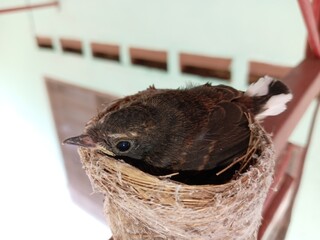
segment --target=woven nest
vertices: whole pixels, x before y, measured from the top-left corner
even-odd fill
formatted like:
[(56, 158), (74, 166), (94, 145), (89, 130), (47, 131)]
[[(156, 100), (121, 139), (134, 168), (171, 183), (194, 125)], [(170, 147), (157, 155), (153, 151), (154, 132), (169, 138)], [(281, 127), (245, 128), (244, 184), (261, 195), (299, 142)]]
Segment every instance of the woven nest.
[(83, 165), (95, 191), (105, 194), (104, 210), (115, 240), (138, 239), (175, 239), (188, 240), (193, 239), (197, 240), (208, 239), (239, 239), (243, 240), (256, 239), (261, 220), (262, 207), (272, 180), (274, 165), (274, 152), (272, 143), (269, 137), (258, 123), (250, 124), (251, 134), (250, 146), (247, 153), (242, 159), (248, 167), (244, 173), (238, 173), (234, 179), (225, 184), (219, 185), (188, 185), (173, 181), (166, 177), (158, 177), (145, 173), (130, 165), (115, 159), (104, 156), (90, 149), (78, 148)]

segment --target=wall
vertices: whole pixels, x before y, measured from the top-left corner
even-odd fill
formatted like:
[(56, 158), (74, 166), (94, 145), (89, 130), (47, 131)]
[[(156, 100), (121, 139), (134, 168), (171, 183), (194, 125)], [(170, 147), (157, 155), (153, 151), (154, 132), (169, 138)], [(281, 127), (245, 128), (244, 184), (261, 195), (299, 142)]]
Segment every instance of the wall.
[[(61, 2), (61, 9), (48, 9), (34, 12), (33, 17), (35, 34), (52, 36), (56, 41), (62, 37), (76, 38), (84, 41), (85, 59), (57, 54), (41, 54), (42, 62), (42, 68), (45, 73), (53, 75), (88, 86), (118, 93), (122, 95), (135, 92), (153, 83), (158, 87), (173, 87), (184, 86), (186, 82), (202, 83), (204, 81), (196, 77), (180, 76), (178, 68), (178, 55), (181, 51), (224, 57), (229, 57), (233, 59), (232, 69), (233, 73), (232, 81), (234, 86), (244, 88), (248, 60), (257, 60), (286, 65), (293, 66), (303, 58), (305, 45), (305, 31), (297, 4), (290, 1), (256, 1), (248, 0), (242, 1), (218, 0), (212, 1), (208, 0), (199, 2), (194, 0), (184, 1), (147, 1), (143, 0), (133, 1), (120, 0), (116, 1), (82, 1), (66, 0)], [(128, 54), (128, 48), (132, 46), (163, 50), (167, 50), (169, 54), (169, 73), (164, 74), (160, 72), (137, 68), (130, 65)], [(120, 44), (122, 64), (103, 63), (92, 60), (89, 47), (90, 41)]]

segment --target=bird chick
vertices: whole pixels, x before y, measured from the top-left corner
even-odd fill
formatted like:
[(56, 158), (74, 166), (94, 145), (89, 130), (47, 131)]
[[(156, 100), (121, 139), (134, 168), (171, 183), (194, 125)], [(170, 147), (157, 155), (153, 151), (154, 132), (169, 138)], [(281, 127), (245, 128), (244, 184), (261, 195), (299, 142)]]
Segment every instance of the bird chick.
[(235, 168), (230, 169), (223, 176), (217, 176), (215, 173), (229, 165), (236, 159), (242, 156), (247, 150), (250, 137), (249, 118), (263, 119), (268, 116), (279, 114), (286, 109), (286, 103), (291, 100), (292, 95), (287, 87), (282, 82), (267, 76), (250, 85), (246, 92), (239, 91), (231, 87), (223, 85), (214, 86), (207, 84), (185, 89), (157, 89), (153, 87), (128, 97), (115, 101), (96, 116), (90, 120), (85, 128), (84, 133), (79, 136), (66, 139), (64, 143), (95, 149), (101, 153), (117, 159), (121, 159), (134, 166), (146, 172), (156, 175), (179, 173), (171, 179), (190, 184), (225, 183), (234, 174)]

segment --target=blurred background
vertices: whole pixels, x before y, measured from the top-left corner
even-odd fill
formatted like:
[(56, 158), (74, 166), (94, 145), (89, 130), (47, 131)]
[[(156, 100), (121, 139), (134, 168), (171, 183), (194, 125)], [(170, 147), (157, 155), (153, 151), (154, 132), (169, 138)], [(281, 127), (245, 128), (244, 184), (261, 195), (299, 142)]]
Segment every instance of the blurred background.
[[(0, 5), (0, 117), (1, 135), (0, 139), (1, 159), (0, 192), (0, 239), (107, 239), (112, 235), (102, 216), (102, 197), (93, 192), (80, 164), (75, 148), (60, 145), (63, 138), (79, 134), (87, 120), (106, 102), (144, 89), (154, 84), (156, 88), (174, 88), (207, 83), (230, 85), (244, 91), (250, 82), (266, 74), (282, 78), (305, 57), (307, 33), (297, 1), (285, 0), (281, 1), (271, 0), (254, 1), (208, 0), (198, 1), (166, 0), (158, 1), (136, 0), (94, 0), (90, 1), (68, 0), (55, 1), (37, 0), (1, 0)], [(317, 239), (320, 220), (320, 210), (317, 205), (320, 201), (319, 146), (320, 133), (319, 124), (315, 124), (311, 146), (306, 157), (302, 180), (294, 206), (290, 225), (285, 240)], [(298, 149), (305, 146), (312, 117), (316, 104), (312, 102), (290, 137), (290, 142)], [(26, 10), (25, 6), (38, 8)]]

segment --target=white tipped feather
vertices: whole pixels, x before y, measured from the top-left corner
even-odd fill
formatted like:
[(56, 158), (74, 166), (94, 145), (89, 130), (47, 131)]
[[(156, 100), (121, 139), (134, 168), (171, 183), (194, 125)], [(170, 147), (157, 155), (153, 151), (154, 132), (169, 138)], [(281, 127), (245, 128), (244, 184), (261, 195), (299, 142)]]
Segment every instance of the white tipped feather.
[(269, 76), (266, 76), (261, 78), (256, 82), (250, 85), (248, 89), (245, 94), (248, 96), (253, 97), (270, 96), (269, 100), (268, 100), (262, 108), (261, 112), (257, 114), (255, 118), (260, 120), (268, 116), (272, 116), (277, 115), (286, 110), (286, 103), (290, 101), (292, 98), (292, 94), (290, 93), (285, 93), (274, 95), (272, 97), (272, 92), (269, 92), (271, 88), (271, 85), (277, 81), (277, 80)]
[(269, 90), (269, 86), (274, 80), (273, 78), (268, 76), (265, 76), (261, 78), (256, 82), (251, 84), (248, 88), (245, 94), (249, 96), (262, 96), (267, 95)]
[(286, 103), (290, 101), (292, 98), (293, 97), (291, 93), (287, 94), (281, 94), (273, 96), (268, 100), (264, 107), (265, 110), (260, 113), (256, 115), (256, 119), (262, 119), (268, 116), (272, 116), (277, 115), (281, 113), (285, 110), (286, 110)]

